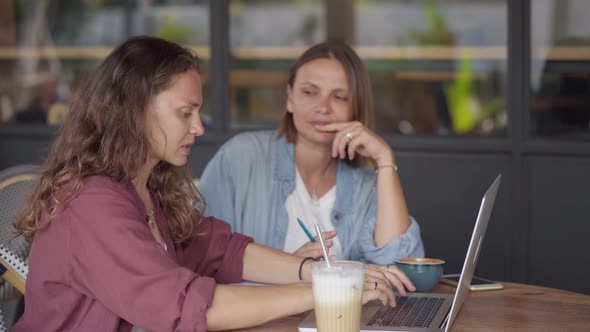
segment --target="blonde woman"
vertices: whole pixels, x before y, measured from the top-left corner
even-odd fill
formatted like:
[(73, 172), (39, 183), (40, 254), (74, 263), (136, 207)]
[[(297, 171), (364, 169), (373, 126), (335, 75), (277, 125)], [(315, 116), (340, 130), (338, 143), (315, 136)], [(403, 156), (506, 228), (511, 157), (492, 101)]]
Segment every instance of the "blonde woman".
[(378, 135), (370, 129), (373, 109), (370, 81), (364, 65), (352, 48), (340, 42), (324, 42), (308, 49), (296, 60), (289, 73), (286, 108), (278, 131), (252, 132), (238, 135), (223, 145), (207, 166), (201, 178), (200, 189), (208, 201), (211, 213), (231, 223), (233, 229), (253, 237), (255, 241), (303, 257), (320, 257), (322, 253), (317, 237), (312, 241), (302, 228), (307, 228), (312, 234), (315, 223), (323, 225), (324, 237), (329, 239), (330, 254), (336, 258), (358, 260), (383, 265), (392, 264), (397, 257), (423, 257), (424, 251), (418, 224), (409, 215), (397, 170), (395, 155), (389, 145)]

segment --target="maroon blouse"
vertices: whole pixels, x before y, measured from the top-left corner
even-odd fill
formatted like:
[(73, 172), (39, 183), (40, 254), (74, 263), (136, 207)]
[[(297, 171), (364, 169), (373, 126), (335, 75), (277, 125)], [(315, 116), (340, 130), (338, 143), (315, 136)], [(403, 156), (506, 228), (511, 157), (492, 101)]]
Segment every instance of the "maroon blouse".
[(156, 241), (147, 224), (145, 208), (131, 184), (122, 184), (102, 175), (86, 178), (78, 195), (62, 209), (49, 225), (35, 235), (29, 258), (29, 273), (27, 278), (25, 300), (25, 313), (12, 330), (16, 332), (25, 331), (130, 331), (133, 324), (152, 331), (206, 331), (206, 310), (211, 304), (216, 283), (241, 282), (244, 249), (253, 239), (239, 234), (232, 234), (229, 225), (214, 218), (204, 218), (196, 229), (193, 240), (182, 246), (174, 245), (164, 216), (157, 202), (156, 222), (167, 245), (168, 252)]

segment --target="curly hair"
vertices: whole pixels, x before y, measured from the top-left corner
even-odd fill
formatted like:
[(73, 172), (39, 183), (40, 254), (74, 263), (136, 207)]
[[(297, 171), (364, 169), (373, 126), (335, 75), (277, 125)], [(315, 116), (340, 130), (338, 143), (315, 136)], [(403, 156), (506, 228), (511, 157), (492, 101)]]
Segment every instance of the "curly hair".
[[(95, 175), (108, 176), (120, 182), (128, 183), (137, 176), (137, 171), (147, 160), (150, 147), (148, 138), (144, 132), (145, 113), (151, 98), (168, 88), (173, 82), (174, 76), (190, 70), (199, 70), (199, 58), (189, 50), (173, 43), (155, 37), (140, 36), (130, 38), (114, 49), (81, 88), (73, 99), (67, 119), (60, 133), (54, 142), (49, 155), (42, 168), (41, 176), (27, 204), (14, 223), (17, 233), (31, 240), (37, 232), (55, 219), (56, 211), (73, 199), (87, 177)], [(149, 190), (156, 193), (167, 219), (175, 243), (182, 243), (191, 237), (195, 226), (201, 219), (205, 204), (204, 199), (193, 183), (188, 166), (177, 167), (160, 161), (149, 176), (147, 185)], [(43, 215), (47, 215), (46, 222), (40, 222)]]

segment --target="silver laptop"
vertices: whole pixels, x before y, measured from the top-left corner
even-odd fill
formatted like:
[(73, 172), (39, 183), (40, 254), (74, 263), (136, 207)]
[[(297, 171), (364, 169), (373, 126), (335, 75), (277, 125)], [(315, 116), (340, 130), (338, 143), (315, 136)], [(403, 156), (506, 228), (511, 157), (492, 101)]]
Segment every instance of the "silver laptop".
[[(501, 181), (501, 175), (498, 175), (483, 197), (457, 288), (454, 294), (426, 293), (409, 293), (407, 297), (397, 297), (397, 307), (383, 306), (380, 301), (372, 301), (363, 306), (361, 320), (361, 331), (382, 331), (386, 332), (393, 331), (449, 331), (463, 304), (469, 292), (468, 288), (471, 283), (477, 260)], [(315, 315), (312, 311), (301, 323), (298, 330), (302, 332), (316, 332)]]

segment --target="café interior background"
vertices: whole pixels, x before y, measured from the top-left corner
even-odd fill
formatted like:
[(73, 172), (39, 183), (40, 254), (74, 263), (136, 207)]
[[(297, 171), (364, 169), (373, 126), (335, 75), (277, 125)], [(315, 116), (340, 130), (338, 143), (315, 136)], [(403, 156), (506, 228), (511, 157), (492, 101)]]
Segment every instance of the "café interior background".
[(461, 265), (482, 194), (498, 172), (505, 176), (477, 273), (485, 277), (531, 283), (590, 293), (587, 277), (590, 267), (567, 263), (588, 261), (580, 252), (590, 252), (590, 242), (581, 234), (588, 234), (590, 147), (590, 19), (590, 2), (585, 0), (230, 0), (79, 0), (4, 0), (0, 2), (0, 169), (26, 163), (40, 164), (68, 111), (68, 104), (78, 87), (117, 43), (132, 35), (146, 34), (161, 37), (193, 48), (202, 59), (205, 103), (202, 114), (208, 134), (200, 138), (189, 162), (197, 178), (208, 160), (222, 143), (239, 131), (274, 128), (284, 111), (287, 70), (294, 60), (306, 47), (330, 38), (344, 39), (356, 48), (370, 72), (375, 100), (375, 128), (395, 149), (410, 209), (421, 225), (428, 255), (447, 259), (448, 272), (455, 272)]

